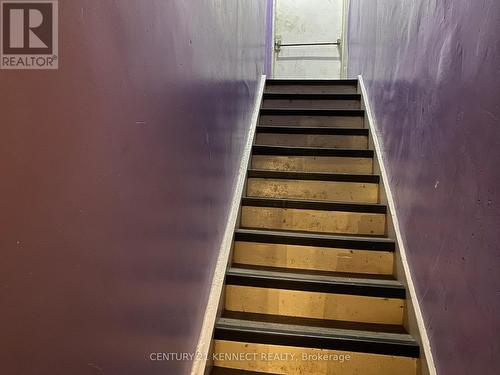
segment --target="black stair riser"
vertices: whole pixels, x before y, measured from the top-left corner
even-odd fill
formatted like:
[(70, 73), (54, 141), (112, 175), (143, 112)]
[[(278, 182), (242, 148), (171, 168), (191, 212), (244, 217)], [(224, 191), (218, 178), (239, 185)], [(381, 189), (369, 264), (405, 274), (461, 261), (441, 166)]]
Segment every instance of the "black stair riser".
[(307, 86), (314, 85), (340, 86), (350, 86), (352, 85), (357, 86), (358, 82), (357, 80), (328, 80), (308, 79), (304, 80), (298, 79), (269, 79), (266, 81), (266, 85), (286, 86), (287, 85), (303, 85)]
[(361, 101), (361, 94), (312, 94), (304, 93), (306, 94), (286, 93), (264, 93), (263, 97), (265, 101), (266, 100), (342, 100)]
[(381, 181), (379, 175), (359, 174), (345, 174), (323, 173), (293, 172), (270, 171), (266, 170), (248, 170), (248, 178), (274, 179), (293, 180), (316, 181), (328, 181), (343, 182), (366, 183), (377, 184)]
[(229, 271), (226, 275), (226, 285), (232, 285), (265, 288), (323, 293), (340, 294), (386, 298), (404, 299), (406, 295), (404, 287), (388, 285), (383, 285), (365, 284), (349, 282), (332, 282), (292, 278), (280, 277), (271, 277), (251, 275), (244, 275), (232, 273)]
[(289, 346), (311, 348), (348, 351), (357, 352), (418, 358), (420, 354), (419, 347), (415, 344), (400, 342), (390, 342), (382, 341), (335, 337), (328, 337), (308, 334), (281, 332), (274, 332), (270, 331), (266, 332), (245, 328), (237, 329), (230, 327), (216, 326), (215, 335), (215, 340), (223, 340), (261, 344)]
[(356, 237), (316, 235), (315, 234), (287, 233), (274, 232), (266, 233), (266, 231), (248, 230), (239, 229), (235, 233), (234, 241), (261, 243), (278, 244), (304, 246), (360, 250), (381, 251), (395, 252), (395, 242), (390, 240), (357, 239)]
[[(230, 320), (243, 321), (251, 324), (254, 323), (275, 324), (291, 326), (301, 326), (307, 329), (322, 329), (347, 330), (352, 333), (362, 331), (371, 333), (375, 333), (404, 335), (408, 335), (407, 331), (402, 325), (392, 324), (344, 321), (316, 318), (309, 318), (259, 313), (252, 313), (228, 310), (224, 310), (220, 319), (217, 323), (223, 325), (227, 325), (224, 320)], [(330, 336), (336, 333), (330, 332)], [(390, 340), (394, 341), (395, 337)]]
[(261, 125), (256, 128), (257, 133), (285, 134), (299, 134), (330, 135), (369, 136), (369, 129), (363, 128), (340, 128), (318, 127), (287, 126), (267, 126)]
[(364, 213), (387, 214), (387, 208), (385, 205), (375, 204), (349, 203), (343, 203), (323, 201), (297, 200), (280, 199), (260, 198), (250, 198), (246, 197), (242, 199), (242, 206), (265, 207), (275, 208), (292, 209), (317, 210), (326, 211), (334, 211), (351, 212)]
[(336, 109), (318, 109), (296, 108), (264, 108), (260, 110), (260, 115), (267, 116), (327, 116), (332, 117), (336, 116), (351, 117), (364, 117), (364, 110), (348, 109), (350, 110)]
[(254, 145), (252, 151), (253, 155), (291, 156), (305, 156), (342, 157), (365, 158), (374, 158), (374, 150), (363, 150), (343, 149), (321, 148), (294, 147), (278, 146), (266, 146)]

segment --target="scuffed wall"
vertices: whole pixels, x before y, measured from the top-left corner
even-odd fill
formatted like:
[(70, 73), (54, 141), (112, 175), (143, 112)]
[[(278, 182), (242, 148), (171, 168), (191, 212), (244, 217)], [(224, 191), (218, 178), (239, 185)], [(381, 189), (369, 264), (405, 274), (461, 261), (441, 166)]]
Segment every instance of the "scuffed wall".
[(351, 0), (349, 42), (349, 76), (362, 74), (367, 83), (370, 98), (382, 136), (392, 188), (412, 271), (439, 374), (495, 374), (500, 372), (500, 319), (500, 203), (500, 2), (493, 0), (470, 1), (466, 0), (427, 1), (421, 0)]
[(0, 373), (12, 375), (49, 374), (184, 374), (190, 367), (189, 361), (154, 362), (149, 359), (150, 352), (192, 352), (196, 345), (213, 272), (254, 101), (257, 80), (263, 71), (266, 22), (266, 0), (223, 1), (219, 0), (73, 0), (60, 2), (60, 69), (56, 71), (0, 71), (0, 336)]

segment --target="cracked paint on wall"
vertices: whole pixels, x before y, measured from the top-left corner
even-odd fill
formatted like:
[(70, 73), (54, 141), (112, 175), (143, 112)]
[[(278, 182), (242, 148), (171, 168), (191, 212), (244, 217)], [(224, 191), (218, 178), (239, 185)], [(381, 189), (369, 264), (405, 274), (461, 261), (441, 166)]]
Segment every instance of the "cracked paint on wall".
[(381, 135), (398, 214), (408, 255), (438, 371), (442, 374), (491, 374), (500, 372), (500, 321), (498, 317), (500, 308), (500, 155), (500, 3), (495, 0), (470, 1), (466, 0), (425, 1), (421, 0), (351, 0), (349, 39), (349, 76), (362, 74), (367, 84), (370, 98)]
[(185, 361), (150, 361), (150, 352), (194, 352), (236, 178), (250, 123), (257, 83), (264, 68), (266, 0), (223, 1), (219, 0), (60, 0), (60, 69), (56, 71), (0, 71), (0, 304), (0, 373), (5, 374), (187, 374), (191, 364)]

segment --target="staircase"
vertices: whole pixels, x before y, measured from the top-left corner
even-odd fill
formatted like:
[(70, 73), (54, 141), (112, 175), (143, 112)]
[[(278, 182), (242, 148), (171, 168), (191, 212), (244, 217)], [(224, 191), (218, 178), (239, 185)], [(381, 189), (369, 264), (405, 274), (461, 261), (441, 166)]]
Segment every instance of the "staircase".
[(420, 347), (404, 328), (406, 289), (393, 277), (395, 266), (395, 242), (387, 236), (387, 206), (379, 204), (380, 177), (374, 174), (374, 151), (369, 149), (369, 129), (365, 128), (363, 111), (355, 80), (328, 81), (268, 80), (266, 86), (247, 179), (246, 193), (241, 203), (240, 224), (234, 235), (232, 262), (226, 273), (223, 312), (215, 327), (213, 374), (361, 374), (365, 375), (416, 374)]

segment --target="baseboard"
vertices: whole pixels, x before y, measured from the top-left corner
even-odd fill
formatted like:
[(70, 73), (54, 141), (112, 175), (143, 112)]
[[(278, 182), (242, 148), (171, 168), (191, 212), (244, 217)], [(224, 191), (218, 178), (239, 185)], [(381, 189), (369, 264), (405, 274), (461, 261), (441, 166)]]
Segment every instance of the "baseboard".
[(380, 139), (380, 135), (375, 118), (371, 109), (368, 93), (362, 76), (358, 76), (359, 90), (362, 96), (362, 105), (365, 112), (365, 123), (370, 127), (371, 138), (370, 142), (376, 154), (376, 166), (381, 177), (381, 191), (384, 203), (388, 205), (388, 233), (396, 238), (397, 248), (396, 254), (398, 263), (396, 271), (399, 280), (405, 284), (409, 293), (409, 297), (407, 303), (408, 311), (406, 324), (409, 331), (419, 342), (423, 350), (421, 357), (420, 372), (423, 375), (436, 375), (437, 373), (428, 336), (413, 280), (410, 267), (409, 267), (405, 245), (402, 237), (394, 199), (385, 164), (385, 153)]
[(229, 215), (223, 238), (219, 249), (219, 253), (209, 295), (202, 326), (191, 371), (191, 375), (204, 375), (207, 361), (209, 357), (210, 348), (212, 341), (213, 331), (217, 317), (223, 288), (224, 278), (229, 261), (233, 239), (234, 231), (237, 223), (240, 204), (246, 181), (246, 174), (250, 158), (256, 128), (265, 85), (266, 76), (262, 75), (258, 84), (249, 132), (246, 141), (235, 187)]

